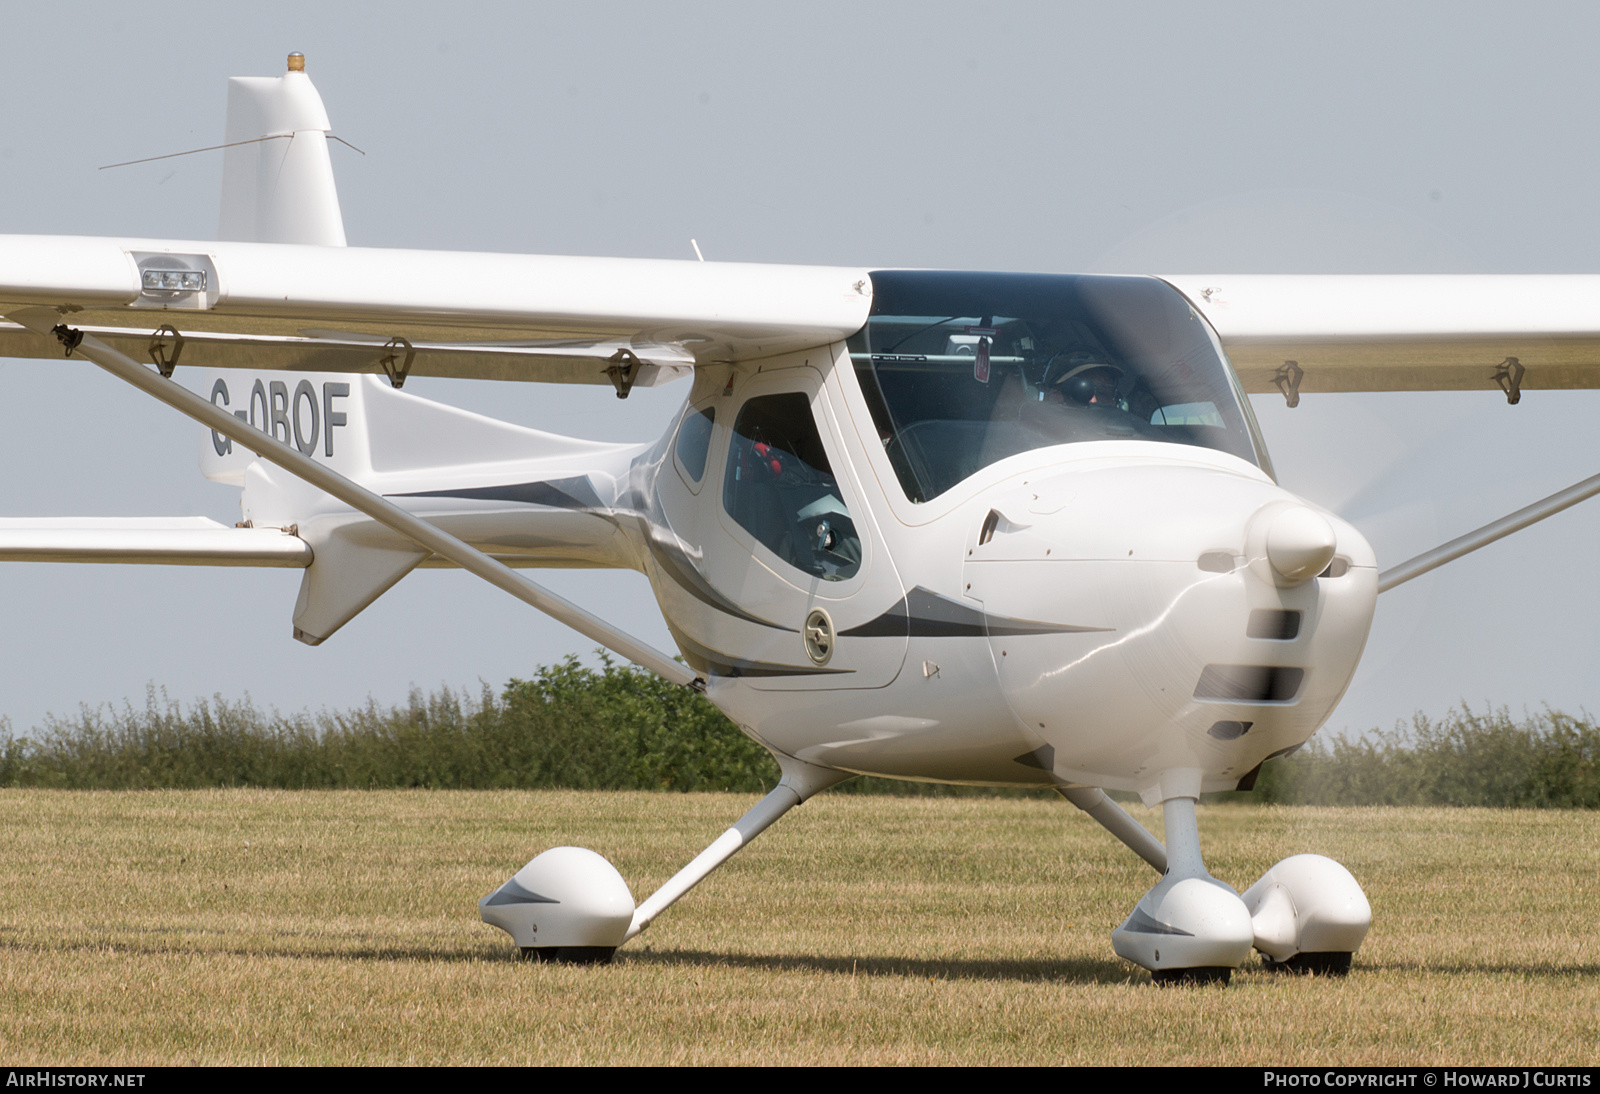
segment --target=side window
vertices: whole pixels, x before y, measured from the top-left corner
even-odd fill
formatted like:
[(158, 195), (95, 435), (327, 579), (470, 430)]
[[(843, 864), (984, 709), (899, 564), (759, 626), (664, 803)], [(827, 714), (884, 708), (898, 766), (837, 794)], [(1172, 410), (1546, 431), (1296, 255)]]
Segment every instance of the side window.
[(701, 409), (691, 409), (687, 412), (679, 429), (675, 449), (676, 458), (682, 471), (693, 484), (698, 484), (703, 478), (711, 440), (715, 413), (714, 406)]
[(724, 484), (724, 509), (738, 524), (787, 563), (808, 574), (835, 582), (855, 575), (861, 565), (861, 544), (829, 465), (807, 396), (801, 392), (754, 397), (744, 404), (736, 418)]

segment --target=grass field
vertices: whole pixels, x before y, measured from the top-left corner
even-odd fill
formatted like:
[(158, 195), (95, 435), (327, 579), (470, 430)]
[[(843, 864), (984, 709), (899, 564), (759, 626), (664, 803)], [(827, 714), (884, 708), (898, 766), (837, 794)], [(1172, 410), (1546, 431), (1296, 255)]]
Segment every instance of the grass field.
[(750, 804), (746, 796), (553, 792), (0, 792), (0, 1058), (9, 1064), (350, 1063), (897, 1063), (1594, 1064), (1600, 1039), (1600, 813), (1210, 806), (1200, 821), (1211, 871), (1241, 889), (1284, 855), (1313, 850), (1342, 860), (1366, 886), (1376, 920), (1348, 981), (1280, 977), (1248, 964), (1227, 988), (1159, 989), (1111, 952), (1109, 933), (1156, 876), (1075, 809), (1047, 801), (822, 796), (798, 810), (665, 915), (609, 967), (542, 966), (518, 961), (507, 937), (477, 920), (475, 902), (540, 849), (566, 843), (590, 846), (616, 863), (640, 900)]

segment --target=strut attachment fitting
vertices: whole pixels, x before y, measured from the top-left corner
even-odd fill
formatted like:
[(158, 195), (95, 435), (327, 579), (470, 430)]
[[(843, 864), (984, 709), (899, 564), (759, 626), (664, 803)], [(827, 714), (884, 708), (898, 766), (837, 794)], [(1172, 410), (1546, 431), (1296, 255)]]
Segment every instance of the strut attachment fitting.
[(380, 359), (379, 363), (394, 389), (399, 390), (403, 386), (415, 358), (415, 350), (409, 341), (403, 337), (395, 336), (385, 346), (386, 354)]
[(1526, 370), (1516, 357), (1508, 357), (1497, 367), (1491, 377), (1506, 394), (1508, 404), (1514, 405), (1519, 402), (1521, 393), (1520, 388)]
[(1295, 408), (1299, 402), (1299, 387), (1304, 375), (1304, 371), (1295, 360), (1287, 360), (1276, 372), (1273, 379), (1274, 384), (1284, 396), (1288, 407)]
[(170, 380), (176, 367), (184, 344), (182, 335), (171, 324), (162, 324), (152, 335), (147, 352), (162, 377)]
[(620, 348), (607, 360), (611, 363), (604, 371), (615, 387), (619, 399), (627, 398), (638, 376), (642, 363), (630, 349)]
[(52, 332), (64, 346), (66, 356), (69, 358), (82, 341), (84, 336), (82, 331), (69, 327), (64, 324), (58, 324), (52, 328)]

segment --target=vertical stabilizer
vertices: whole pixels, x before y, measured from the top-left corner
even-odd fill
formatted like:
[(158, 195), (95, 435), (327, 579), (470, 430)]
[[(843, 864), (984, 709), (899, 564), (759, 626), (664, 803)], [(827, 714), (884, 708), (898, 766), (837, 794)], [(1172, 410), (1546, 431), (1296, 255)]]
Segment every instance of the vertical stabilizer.
[(304, 71), (304, 57), (290, 53), (288, 71), (280, 77), (232, 77), (229, 81), (224, 160), (218, 236), (222, 240), (343, 246), (347, 245), (327, 143), (330, 121), (320, 96)]

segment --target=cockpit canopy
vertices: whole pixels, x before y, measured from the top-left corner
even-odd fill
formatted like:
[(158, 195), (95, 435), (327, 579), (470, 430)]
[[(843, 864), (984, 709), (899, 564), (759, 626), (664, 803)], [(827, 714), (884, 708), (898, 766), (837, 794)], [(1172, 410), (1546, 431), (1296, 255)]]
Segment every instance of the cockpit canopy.
[(1176, 290), (1158, 279), (1141, 277), (1038, 275), (925, 271), (873, 272), (874, 304), (867, 325), (848, 341), (849, 350), (875, 425), (908, 498), (927, 502), (991, 463), (1034, 449), (1088, 440), (1139, 439), (1208, 447), (1238, 456), (1271, 472), (1259, 432), (1234, 375), (1208, 325)]

